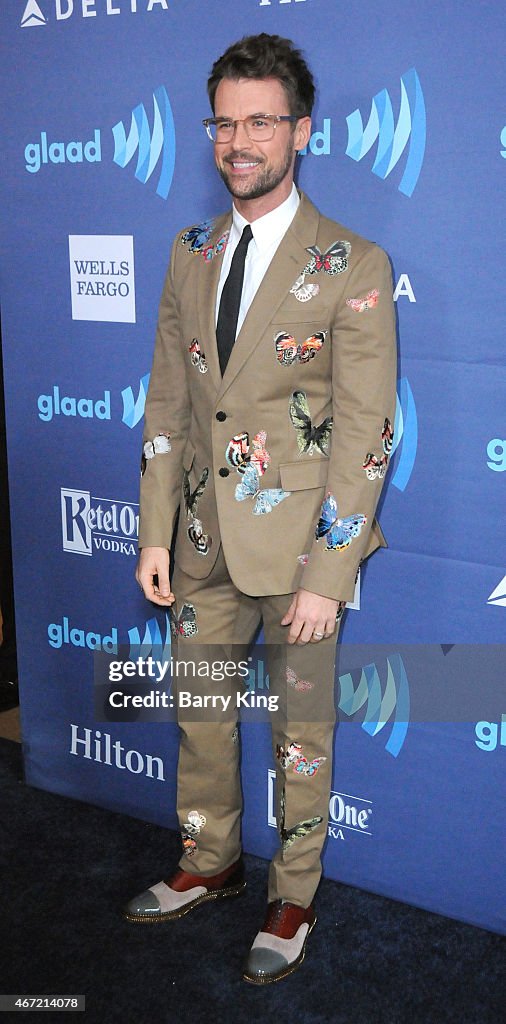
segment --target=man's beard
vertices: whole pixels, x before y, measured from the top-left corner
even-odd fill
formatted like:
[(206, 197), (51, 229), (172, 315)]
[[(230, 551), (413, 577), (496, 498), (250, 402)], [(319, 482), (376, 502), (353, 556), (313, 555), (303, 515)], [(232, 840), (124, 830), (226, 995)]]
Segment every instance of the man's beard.
[(294, 149), (291, 142), (285, 152), (285, 158), (282, 166), (276, 167), (259, 165), (260, 170), (253, 183), (243, 182), (229, 177), (227, 173), (227, 162), (252, 159), (250, 155), (238, 151), (229, 155), (223, 165), (217, 165), (218, 171), (228, 190), (234, 198), (246, 200), (255, 199), (265, 196), (275, 189), (285, 178), (291, 167)]

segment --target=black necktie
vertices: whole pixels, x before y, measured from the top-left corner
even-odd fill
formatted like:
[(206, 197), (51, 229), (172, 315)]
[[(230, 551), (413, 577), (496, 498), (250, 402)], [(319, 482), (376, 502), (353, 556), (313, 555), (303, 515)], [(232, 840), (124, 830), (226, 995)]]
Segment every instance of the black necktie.
[(253, 236), (250, 224), (246, 225), (233, 255), (229, 273), (224, 285), (221, 296), (216, 330), (220, 368), (223, 377), (235, 340), (241, 299), (246, 257), (248, 246)]

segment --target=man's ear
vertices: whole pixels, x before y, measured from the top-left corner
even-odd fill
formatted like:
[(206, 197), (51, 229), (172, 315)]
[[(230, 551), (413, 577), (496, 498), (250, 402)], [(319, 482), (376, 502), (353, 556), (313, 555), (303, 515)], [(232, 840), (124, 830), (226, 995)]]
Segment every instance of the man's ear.
[(311, 134), (311, 119), (308, 115), (299, 119), (296, 124), (294, 135), (294, 147), (296, 151), (300, 151), (306, 147), (309, 141)]

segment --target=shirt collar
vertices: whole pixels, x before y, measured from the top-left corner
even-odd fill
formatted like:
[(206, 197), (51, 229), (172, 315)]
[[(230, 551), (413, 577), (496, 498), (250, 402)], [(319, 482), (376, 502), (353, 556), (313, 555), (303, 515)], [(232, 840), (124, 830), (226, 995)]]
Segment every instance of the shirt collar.
[[(252, 222), (251, 225), (254, 241), (259, 252), (266, 250), (276, 241), (280, 241), (290, 225), (294, 217), (300, 202), (299, 194), (293, 182), (292, 189), (287, 199), (273, 210)], [(239, 238), (242, 234), (243, 229), (249, 222), (233, 207), (233, 226)]]

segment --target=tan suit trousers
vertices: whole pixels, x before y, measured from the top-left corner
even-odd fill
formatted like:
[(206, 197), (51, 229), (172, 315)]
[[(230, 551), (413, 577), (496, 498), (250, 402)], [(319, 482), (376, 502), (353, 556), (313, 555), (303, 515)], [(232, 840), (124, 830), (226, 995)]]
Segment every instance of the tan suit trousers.
[[(327, 833), (328, 811), (332, 771), (332, 755), (335, 720), (334, 682), (336, 634), (315, 644), (287, 645), (288, 628), (279, 625), (294, 595), (249, 597), (233, 585), (221, 550), (209, 578), (196, 580), (175, 567), (172, 582), (179, 615), (185, 602), (194, 606), (198, 633), (193, 636), (176, 636), (172, 658), (200, 665), (205, 658), (210, 664), (230, 659), (236, 662), (247, 657), (261, 621), (264, 629), (270, 696), (278, 696), (278, 708), (270, 713), (276, 780), (277, 818), (280, 846), (270, 865), (268, 900), (284, 899), (304, 907), (311, 903), (321, 875), (321, 852)], [(183, 676), (178, 673), (174, 686), (178, 693), (178, 719), (181, 731), (178, 770), (177, 808), (185, 851), (179, 866), (194, 874), (214, 875), (236, 861), (241, 854), (241, 817), (242, 809), (237, 694), (245, 692), (245, 680), (235, 675), (217, 683), (191, 672), (186, 664)], [(200, 710), (179, 708), (181, 691), (200, 697), (217, 693), (231, 696), (227, 709), (222, 708)]]

